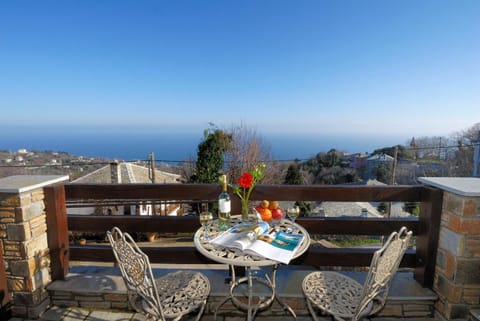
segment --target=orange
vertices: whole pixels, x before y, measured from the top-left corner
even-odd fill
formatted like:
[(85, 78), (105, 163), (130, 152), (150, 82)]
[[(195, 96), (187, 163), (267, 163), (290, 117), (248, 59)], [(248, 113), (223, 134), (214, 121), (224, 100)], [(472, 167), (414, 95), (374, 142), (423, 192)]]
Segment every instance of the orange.
[(271, 220), (272, 216), (272, 212), (267, 208), (261, 208), (259, 212), (261, 216), (262, 220), (267, 222)]

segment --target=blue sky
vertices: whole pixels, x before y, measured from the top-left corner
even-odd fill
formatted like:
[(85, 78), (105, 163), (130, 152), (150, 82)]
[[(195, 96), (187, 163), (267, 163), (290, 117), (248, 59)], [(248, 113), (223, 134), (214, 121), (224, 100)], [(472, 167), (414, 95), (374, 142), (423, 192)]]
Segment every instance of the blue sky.
[(262, 134), (367, 135), (378, 133), (400, 137), (443, 135), (468, 128), (480, 120), (480, 1), (344, 0), (322, 1), (245, 0), (203, 1), (84, 0), (32, 1), (15, 0), (0, 2), (0, 106), (3, 121), (16, 128), (65, 126), (81, 130), (91, 128), (130, 128), (142, 131), (168, 129), (172, 132), (200, 132), (212, 122), (224, 128), (244, 122)]

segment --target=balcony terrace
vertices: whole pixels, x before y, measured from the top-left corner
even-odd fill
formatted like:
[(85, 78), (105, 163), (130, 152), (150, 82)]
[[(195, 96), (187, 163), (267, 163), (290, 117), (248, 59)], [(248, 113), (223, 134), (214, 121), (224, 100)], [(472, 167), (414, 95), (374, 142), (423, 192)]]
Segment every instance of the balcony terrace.
[[(208, 260), (197, 252), (191, 241), (192, 235), (200, 227), (197, 217), (66, 215), (67, 207), (120, 204), (143, 201), (158, 203), (172, 201), (199, 203), (215, 201), (220, 190), (219, 186), (207, 184), (65, 184), (69, 177), (49, 176), (14, 176), (0, 180), (0, 235), (1, 243), (0, 278), (2, 306), (6, 307), (13, 318), (42, 319), (57, 318), (67, 311), (77, 311), (79, 318), (86, 313), (91, 315), (86, 320), (99, 320), (106, 309), (125, 314), (125, 321), (133, 316), (125, 300), (126, 294), (117, 270), (113, 267), (114, 255), (107, 244), (88, 244), (84, 246), (70, 243), (69, 235), (80, 232), (103, 233), (115, 226), (132, 233), (156, 232), (160, 235), (182, 235), (185, 242), (179, 244), (159, 247), (146, 243), (142, 247), (156, 268), (155, 273), (163, 273), (169, 269), (178, 269), (186, 266), (204, 271), (210, 278), (213, 287), (204, 320), (212, 319), (212, 309), (226, 293), (225, 279), (229, 277), (225, 266)], [(338, 235), (385, 236), (405, 225), (414, 233), (415, 245), (406, 252), (401, 264), (401, 271), (397, 274), (385, 309), (371, 320), (468, 320), (480, 306), (479, 246), (480, 232), (480, 179), (432, 179), (423, 179), (424, 185), (408, 186), (276, 186), (258, 185), (251, 196), (251, 200), (272, 199), (284, 201), (420, 202), (420, 216), (404, 218), (301, 217), (296, 221), (306, 228), (311, 236)], [(315, 269), (342, 269), (360, 279), (365, 275), (361, 271), (368, 267), (375, 248), (328, 248), (314, 241), (306, 253), (279, 271), (279, 293), (302, 318), (309, 319), (304, 303), (300, 283), (306, 273)], [(279, 317), (290, 317), (274, 305), (272, 310), (264, 311), (258, 318)], [(243, 317), (233, 308), (222, 316), (226, 318)], [(232, 197), (232, 212), (239, 212), (240, 204), (236, 197)]]

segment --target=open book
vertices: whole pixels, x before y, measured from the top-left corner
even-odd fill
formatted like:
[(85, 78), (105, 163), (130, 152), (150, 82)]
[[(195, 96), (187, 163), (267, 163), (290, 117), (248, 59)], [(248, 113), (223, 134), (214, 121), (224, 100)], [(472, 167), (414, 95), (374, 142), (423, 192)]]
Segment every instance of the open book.
[(275, 229), (269, 227), (268, 223), (264, 222), (259, 222), (254, 224), (244, 223), (237, 224), (219, 235), (209, 242), (229, 248), (235, 248), (240, 250), (245, 253), (263, 257), (283, 263), (288, 264), (295, 254), (303, 239), (303, 235), (297, 234), (293, 234), (282, 231), (275, 231)]

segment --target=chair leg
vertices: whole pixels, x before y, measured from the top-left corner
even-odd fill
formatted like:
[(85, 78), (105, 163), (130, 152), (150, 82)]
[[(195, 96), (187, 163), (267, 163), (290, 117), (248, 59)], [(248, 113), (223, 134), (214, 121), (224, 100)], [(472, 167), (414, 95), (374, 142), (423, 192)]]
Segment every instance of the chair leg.
[(321, 321), (318, 319), (318, 315), (317, 317), (316, 312), (313, 307), (309, 299), (306, 299), (308, 309), (311, 315), (314, 320), (315, 321)]
[(206, 299), (201, 306), (196, 318), (195, 321), (199, 321), (204, 311), (206, 304)]
[(130, 304), (134, 310), (138, 313), (144, 313), (142, 309), (138, 307), (137, 303), (138, 295), (137, 295), (129, 290), (127, 294)]

